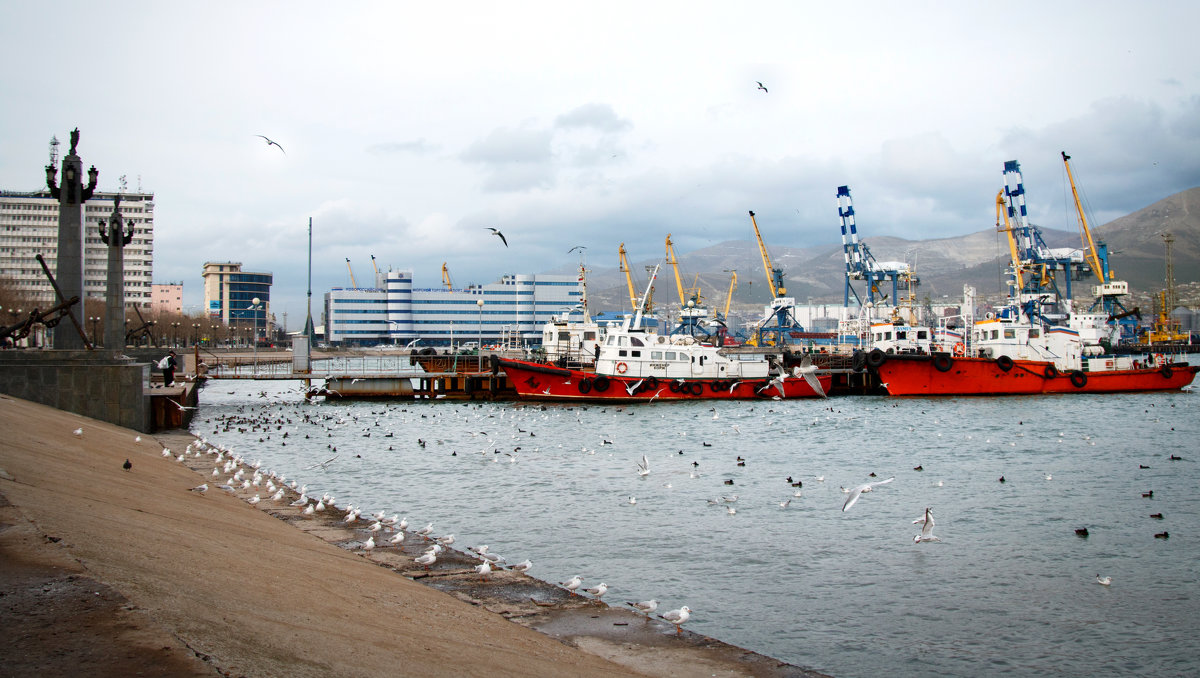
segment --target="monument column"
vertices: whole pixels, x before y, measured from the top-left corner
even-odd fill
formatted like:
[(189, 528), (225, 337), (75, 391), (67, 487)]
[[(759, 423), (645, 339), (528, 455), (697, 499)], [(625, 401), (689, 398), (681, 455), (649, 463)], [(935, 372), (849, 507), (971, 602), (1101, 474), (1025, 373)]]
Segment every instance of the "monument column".
[(104, 344), (105, 349), (119, 353), (123, 352), (126, 342), (124, 318), (124, 286), (123, 255), (124, 247), (132, 241), (134, 226), (130, 223), (127, 233), (120, 209), (120, 194), (114, 198), (114, 209), (107, 222), (101, 221), (98, 226), (99, 236), (108, 247), (107, 266), (107, 281)]
[(63, 180), (60, 187), (56, 180), (56, 169), (51, 165), (46, 166), (47, 184), (52, 196), (59, 201), (59, 221), (57, 251), (56, 281), (66, 300), (77, 296), (80, 302), (71, 306), (70, 313), (75, 317), (76, 323), (59, 323), (52, 331), (53, 349), (83, 350), (85, 346), (84, 340), (74, 328), (83, 326), (84, 286), (84, 203), (91, 198), (97, 184), (98, 172), (93, 165), (89, 170), (87, 187), (82, 184), (82, 162), (76, 151), (80, 131), (76, 128), (71, 133), (71, 145), (69, 153), (62, 161)]

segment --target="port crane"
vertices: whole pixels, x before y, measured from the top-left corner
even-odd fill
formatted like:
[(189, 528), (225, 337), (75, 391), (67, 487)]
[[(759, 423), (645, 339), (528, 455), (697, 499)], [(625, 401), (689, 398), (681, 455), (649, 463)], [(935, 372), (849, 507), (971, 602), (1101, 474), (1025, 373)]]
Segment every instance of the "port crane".
[(731, 306), (732, 296), (737, 288), (738, 281), (736, 269), (731, 269), (725, 272), (731, 272), (731, 277), (730, 284), (722, 313), (716, 317), (720, 322), (726, 322), (728, 317), (729, 311)]
[(442, 269), (442, 282), (447, 290), (453, 290), (453, 285), (451, 276), (448, 269), (447, 262), (443, 262)]
[(680, 300), (680, 317), (678, 326), (673, 330), (671, 334), (686, 334), (694, 337), (698, 335), (707, 336), (709, 333), (701, 328), (700, 324), (706, 319), (708, 312), (703, 305), (699, 287), (695, 284), (690, 288), (685, 289), (682, 282), (677, 259), (670, 233), (666, 238), (666, 263), (672, 267)]
[(350, 277), (351, 285), (351, 289), (358, 289), (351, 266), (350, 258), (346, 258), (346, 262)]
[(764, 317), (757, 323), (752, 337), (746, 344), (757, 346), (789, 343), (793, 335), (804, 331), (796, 320), (795, 313), (795, 298), (785, 296), (787, 291), (784, 285), (782, 269), (773, 266), (757, 224), (754, 211), (749, 211), (767, 279), (768, 286), (772, 294), (772, 302)]
[[(884, 294), (877, 300), (881, 284), (888, 280), (892, 281), (890, 297), (895, 305), (900, 282), (904, 281), (910, 289), (920, 282), (905, 262), (878, 262), (865, 243), (859, 240), (856, 225), (854, 208), (848, 186), (840, 186), (837, 190), (838, 211), (840, 222), (846, 271), (845, 276), (844, 307), (850, 307), (850, 296), (854, 297), (860, 307), (867, 303), (877, 304), (887, 299), (890, 295)], [(866, 280), (865, 300), (853, 286), (853, 280)]]
[(1096, 312), (1098, 306), (1108, 316), (1107, 323), (1117, 323), (1120, 339), (1131, 340), (1136, 336), (1140, 312), (1138, 308), (1127, 310), (1121, 300), (1129, 291), (1128, 283), (1116, 279), (1111, 268), (1107, 244), (1094, 238), (1089, 228), (1070, 165), (1070, 156), (1064, 152), (1060, 152), (1070, 184), (1080, 229), (1085, 258), (1096, 276), (1099, 283), (1091, 288), (1096, 299), (1088, 311)]
[(1173, 254), (1174, 234), (1165, 231), (1162, 235), (1166, 248), (1166, 263), (1165, 286), (1154, 299), (1155, 317), (1150, 328), (1145, 331), (1140, 340), (1145, 344), (1176, 343), (1187, 343), (1190, 338), (1189, 333), (1181, 332), (1180, 321), (1171, 317), (1171, 313), (1177, 307), (1177, 300), (1174, 277)]
[(1004, 163), (1004, 175), (1005, 226), (1011, 238), (1010, 248), (1017, 253), (1012, 268), (1026, 271), (1029, 275), (1010, 280), (1010, 295), (1015, 303), (1019, 303), (1030, 317), (1041, 317), (1053, 322), (1063, 320), (1071, 310), (1072, 291), (1071, 284), (1073, 278), (1081, 278), (1087, 269), (1082, 250), (1071, 248), (1050, 248), (1043, 239), (1039, 229), (1029, 223), (1027, 211), (1025, 189), (1019, 161), (1011, 160)]
[(632, 311), (636, 312), (638, 309), (637, 297), (632, 280), (631, 272), (623, 242), (619, 246), (619, 270), (625, 274), (627, 283), (630, 302)]

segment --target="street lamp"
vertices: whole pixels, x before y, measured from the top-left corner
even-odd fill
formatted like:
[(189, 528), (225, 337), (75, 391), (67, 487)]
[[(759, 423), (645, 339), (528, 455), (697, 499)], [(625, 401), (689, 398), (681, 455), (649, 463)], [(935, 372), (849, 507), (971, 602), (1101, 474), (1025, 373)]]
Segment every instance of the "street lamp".
[(92, 324), (92, 339), (93, 343), (98, 343), (97, 325), (100, 319), (100, 317), (92, 316), (88, 318)]
[(199, 345), (200, 341), (200, 329), (201, 325), (198, 323), (193, 323), (193, 346)]
[(479, 321), (477, 354), (479, 357), (479, 363), (482, 370), (482, 312), (484, 304), (483, 299), (477, 299), (477, 305), (479, 313)]
[(252, 335), (254, 347), (254, 371), (256, 375), (258, 371), (257, 354), (258, 334), (257, 330), (258, 324), (258, 313), (262, 308), (260, 297), (253, 297), (251, 306), (248, 309), (255, 311), (252, 315), (253, 327), (253, 331)]
[(173, 346), (177, 348), (179, 346), (178, 339), (178, 330), (180, 326), (179, 321), (170, 323), (172, 330)]

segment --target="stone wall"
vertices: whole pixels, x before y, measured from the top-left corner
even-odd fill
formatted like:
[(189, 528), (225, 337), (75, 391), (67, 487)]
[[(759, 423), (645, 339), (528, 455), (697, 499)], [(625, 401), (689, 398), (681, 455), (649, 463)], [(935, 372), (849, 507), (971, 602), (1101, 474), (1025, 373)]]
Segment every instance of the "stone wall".
[(9, 350), (0, 352), (0, 393), (6, 394), (143, 432), (150, 432), (152, 428), (151, 401), (149, 390), (150, 364), (104, 351)]

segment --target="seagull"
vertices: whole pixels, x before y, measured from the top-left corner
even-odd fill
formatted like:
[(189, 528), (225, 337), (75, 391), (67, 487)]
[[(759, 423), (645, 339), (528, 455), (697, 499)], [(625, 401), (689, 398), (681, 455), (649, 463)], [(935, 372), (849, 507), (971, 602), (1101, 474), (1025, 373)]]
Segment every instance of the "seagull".
[(124, 470), (128, 471), (132, 468), (132, 464), (130, 460), (127, 458), (123, 464), (122, 467)]
[(366, 551), (370, 551), (374, 549), (376, 545), (374, 539), (374, 535), (371, 535), (366, 542), (365, 541), (362, 548)]
[(921, 534), (914, 536), (914, 543), (918, 544), (924, 542), (940, 541), (940, 539), (932, 534), (935, 523), (932, 513), (931, 508), (926, 508), (923, 518), (919, 518), (915, 523), (919, 522), (923, 524)]
[(814, 391), (823, 397), (827, 397), (825, 392), (819, 380), (815, 375), (818, 368), (813, 364), (809, 355), (805, 354), (802, 360), (801, 365), (794, 368), (792, 375), (802, 377)]
[(650, 473), (647, 456), (643, 455), (641, 461), (637, 465), (637, 472), (639, 476), (644, 477)]
[(639, 602), (627, 602), (626, 604), (638, 611), (647, 614), (653, 613), (658, 608), (658, 601), (652, 598), (651, 600)]
[(202, 494), (208, 491), (208, 487), (207, 483), (189, 489), (189, 491), (193, 491), (198, 492)]
[(607, 585), (602, 582), (594, 588), (585, 589), (585, 593), (586, 592), (594, 596), (598, 600), (605, 594), (608, 589)]
[(767, 87), (765, 87), (761, 81), (756, 81), (757, 83), (757, 88), (765, 92), (763, 93), (767, 93), (768, 91)]
[(416, 534), (426, 539), (430, 533), (431, 534), (433, 530), (433, 523), (429, 523), (427, 526), (416, 531)]
[(894, 479), (894, 476), (882, 481), (866, 483), (853, 488), (848, 491), (849, 495), (842, 508), (843, 513), (850, 508), (857, 502), (861, 494), (872, 491), (875, 487), (892, 482)]
[(402, 543), (405, 537), (404, 532), (398, 532), (389, 540), (389, 544), (398, 545)]
[(567, 589), (573, 595), (578, 595), (574, 592), (582, 585), (582, 579), (577, 575), (565, 582), (560, 582), (559, 585)]
[(265, 136), (260, 134), (258, 135), (254, 135), (264, 139), (269, 146), (275, 146), (279, 148), (282, 153), (283, 151), (286, 155), (286, 152), (281, 145)]
[(414, 559), (415, 564), (423, 566), (425, 570), (429, 570), (429, 566), (433, 564), (436, 560), (436, 555), (432, 552), (427, 552)]
[(83, 433), (83, 430), (81, 426), (80, 428), (76, 428), (73, 432), (74, 436), (81, 437)]
[(1101, 577), (1098, 573), (1096, 576), (1096, 582), (1101, 585), (1106, 586), (1110, 586), (1112, 582), (1111, 576)]
[(588, 248), (585, 246), (575, 246), (573, 247), (567, 251), (567, 253), (571, 253), (577, 250), (585, 250)]
[(531, 568), (534, 564), (528, 558), (520, 563), (513, 565), (511, 569), (520, 572), (525, 572)]
[(676, 610), (669, 611), (659, 616), (676, 626), (678, 635), (681, 631), (681, 625), (687, 621), (690, 617), (690, 608), (686, 605)]
[(642, 384), (644, 382), (644, 378), (635, 383), (626, 385), (625, 388), (630, 396), (632, 396)]
[(500, 238), (506, 247), (508, 247), (506, 239), (502, 232), (495, 228), (487, 227), (492, 233)]
[(492, 572), (491, 563), (485, 560), (485, 561), (474, 567), (474, 569), (481, 577), (481, 579), (486, 581), (486, 576)]

